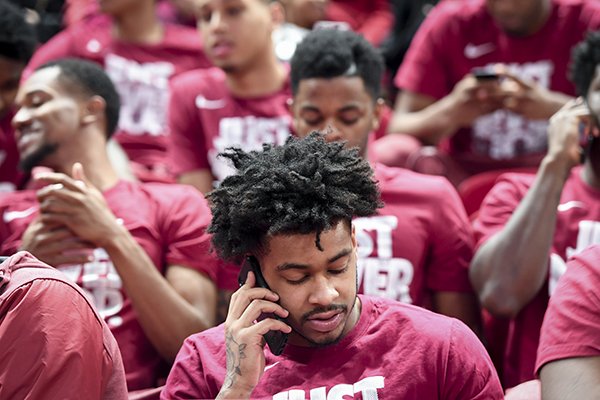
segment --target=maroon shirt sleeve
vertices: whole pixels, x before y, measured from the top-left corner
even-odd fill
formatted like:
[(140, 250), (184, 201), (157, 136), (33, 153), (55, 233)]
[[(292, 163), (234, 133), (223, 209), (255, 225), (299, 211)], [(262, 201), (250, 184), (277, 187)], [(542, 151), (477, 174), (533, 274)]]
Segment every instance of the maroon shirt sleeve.
[(176, 77), (171, 80), (171, 91), (168, 114), (168, 127), (171, 138), (169, 145), (169, 160), (173, 172), (177, 175), (196, 170), (205, 170), (210, 168), (207, 154), (208, 150), (205, 142), (198, 110), (195, 104), (197, 94), (198, 78), (195, 70)]
[(557, 360), (577, 357), (600, 356), (600, 294), (597, 290), (600, 286), (600, 245), (593, 245), (567, 263), (567, 271), (560, 280), (555, 292), (550, 299), (549, 305), (544, 318), (540, 339), (535, 370), (537, 374), (544, 364)]
[(25, 398), (56, 399), (62, 398), (101, 399), (110, 394), (108, 398), (121, 399), (125, 398), (125, 383), (122, 368), (120, 372), (120, 387), (115, 387), (114, 373), (121, 363), (120, 359), (114, 360), (114, 354), (104, 346), (104, 337), (101, 323), (86, 300), (70, 286), (58, 280), (46, 279), (39, 279), (15, 289), (7, 303), (9, 308), (3, 310), (0, 326), (0, 383), (0, 398), (13, 399)]
[(448, 355), (445, 367), (445, 378), (441, 398), (446, 399), (499, 400), (504, 398), (496, 371), (485, 349), (470, 329), (458, 321), (454, 321), (451, 329), (450, 344)]
[(166, 248), (166, 260), (169, 265), (178, 265), (192, 268), (204, 274), (216, 284), (219, 267), (219, 261), (215, 252), (211, 251), (210, 241), (211, 237), (206, 231), (211, 219), (211, 214), (207, 203), (203, 196), (193, 187), (185, 185), (171, 185), (173, 190), (168, 198), (162, 197), (166, 203), (162, 208), (163, 244)]
[(216, 397), (220, 390), (225, 378), (226, 362), (223, 324), (219, 326), (191, 336), (186, 339), (176, 358), (173, 366), (170, 371), (165, 387), (161, 394), (161, 399), (165, 400), (188, 399), (211, 399)]
[(452, 65), (452, 55), (445, 54), (449, 38), (457, 34), (451, 31), (451, 23), (454, 15), (448, 11), (458, 7), (450, 2), (442, 2), (429, 13), (415, 35), (404, 60), (395, 78), (394, 83), (398, 88), (440, 99), (449, 93), (453, 85), (449, 83), (449, 65)]
[(534, 174), (526, 177), (519, 178), (517, 174), (506, 174), (501, 176), (483, 201), (477, 219), (473, 222), (476, 246), (476, 250), (492, 236), (504, 228), (506, 224), (519, 204), (535, 178)]
[(446, 291), (473, 292), (468, 276), (468, 268), (473, 255), (474, 241), (472, 228), (457, 192), (448, 181), (442, 180), (441, 190), (438, 197), (439, 203), (434, 209), (438, 213), (431, 219), (434, 223), (430, 237), (433, 242), (431, 258), (428, 264), (430, 269), (427, 275), (427, 286), (434, 291)]

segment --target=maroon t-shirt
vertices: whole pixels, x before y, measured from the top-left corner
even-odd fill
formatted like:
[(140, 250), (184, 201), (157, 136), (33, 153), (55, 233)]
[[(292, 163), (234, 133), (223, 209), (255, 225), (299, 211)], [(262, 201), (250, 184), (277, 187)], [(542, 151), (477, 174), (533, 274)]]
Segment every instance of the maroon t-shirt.
[(109, 18), (103, 15), (99, 15), (58, 34), (36, 51), (25, 72), (25, 76), (43, 63), (65, 57), (77, 57), (93, 61), (102, 65), (114, 83), (120, 95), (121, 105), (118, 130), (115, 137), (133, 162), (146, 168), (149, 173), (139, 177), (152, 181), (152, 175), (156, 175), (156, 180), (173, 178), (168, 170), (167, 155), (168, 136), (167, 131), (167, 108), (170, 95), (169, 88), (169, 80), (181, 72), (207, 67), (211, 64), (204, 55), (200, 38), (195, 29), (169, 24), (164, 24), (164, 36), (160, 42), (153, 44), (144, 44), (125, 42), (115, 39), (112, 34), (113, 24)]
[[(467, 0), (463, 1), (443, 1), (431, 11), (418, 31), (396, 76), (395, 83), (398, 88), (439, 99), (449, 94), (457, 83), (475, 67), (491, 67), (497, 63), (504, 63), (512, 73), (527, 81), (534, 81), (543, 87), (574, 96), (574, 86), (568, 79), (567, 70), (573, 46), (582, 40), (586, 32), (600, 29), (600, 2), (581, 0), (552, 0), (550, 18), (537, 33), (526, 37), (510, 36), (499, 27), (486, 9), (485, 0)], [(471, 129), (460, 130), (448, 140), (441, 143), (441, 147), (472, 174), (491, 169), (532, 165), (541, 159), (547, 146), (547, 120), (529, 120), (506, 110), (501, 110), (478, 118)]]
[[(122, 181), (103, 193), (108, 204), (113, 213), (150, 257), (157, 269), (164, 275), (167, 265), (178, 265), (194, 269), (216, 282), (219, 262), (210, 250), (210, 236), (206, 232), (211, 216), (207, 203), (199, 192), (190, 186), (154, 183), (140, 184)], [(143, 332), (129, 298), (124, 290), (122, 281), (106, 251), (97, 247), (91, 254), (95, 259), (82, 265), (62, 265), (57, 267), (81, 287), (92, 298), (99, 313), (107, 323), (119, 344), (123, 358), (129, 391), (153, 387), (160, 371), (161, 357)], [(11, 254), (19, 248), (24, 231), (38, 214), (39, 207), (34, 190), (9, 193), (0, 198), (0, 254)]]
[(122, 400), (128, 398), (122, 361), (117, 343), (102, 319), (97, 313), (84, 292), (59, 271), (41, 262), (26, 252), (18, 252), (0, 265), (0, 399), (93, 399)]
[(291, 90), (288, 79), (281, 89), (271, 94), (256, 98), (239, 98), (232, 95), (226, 85), (224, 71), (216, 68), (188, 72), (173, 79), (169, 109), (169, 125), (171, 137), (170, 156), (173, 171), (178, 175), (195, 170), (210, 170), (218, 182), (234, 172), (225, 160), (217, 158), (218, 154), (231, 146), (240, 147), (246, 151), (261, 150), (263, 143), (283, 144), (291, 132), (291, 119), (287, 103), (291, 98)]
[(14, 130), (11, 125), (11, 121), (14, 115), (14, 110), (9, 110), (6, 115), (0, 118), (0, 192), (11, 191), (15, 189), (19, 185), (22, 178), (22, 172), (18, 169), (19, 158), (19, 154), (14, 134)]
[(405, 169), (387, 167), (380, 164), (374, 164), (375, 176), (378, 181), (384, 206), (373, 216), (353, 219), (358, 243), (358, 276), (361, 293), (385, 297), (425, 307), (431, 307), (431, 293), (436, 291), (463, 292), (472, 291), (468, 276), (468, 266), (472, 257), (474, 244), (472, 228), (456, 191), (445, 178), (419, 174)]
[[(360, 318), (355, 327), (337, 344), (318, 348), (287, 345), (281, 356), (274, 356), (265, 346), (266, 368), (251, 397), (256, 398), (319, 400), (349, 398), (375, 399), (379, 398), (416, 399), (503, 399), (503, 394), (497, 375), (483, 346), (471, 331), (459, 321), (420, 308), (390, 300), (360, 295), (362, 306)], [(161, 399), (202, 399), (215, 398), (222, 386), (226, 375), (225, 329), (221, 325), (188, 338), (179, 353), (161, 395)]]
[(600, 356), (600, 298), (597, 293), (600, 286), (600, 245), (592, 245), (569, 261), (567, 270), (559, 282), (549, 304), (541, 330), (540, 343), (537, 354), (536, 373), (548, 362), (570, 358)]
[[(510, 323), (504, 360), (504, 383), (507, 388), (534, 378), (534, 368), (541, 326), (548, 303), (549, 297), (554, 291), (559, 279), (567, 269), (566, 260), (594, 243), (600, 243), (600, 191), (586, 185), (581, 179), (582, 167), (576, 167), (572, 171), (563, 189), (557, 212), (557, 220), (554, 238), (550, 251), (547, 281), (538, 293), (519, 313)], [(516, 208), (520, 203), (535, 180), (535, 174), (506, 174), (501, 176), (482, 204), (478, 217), (474, 224), (475, 236), (478, 248), (492, 236), (503, 229)]]

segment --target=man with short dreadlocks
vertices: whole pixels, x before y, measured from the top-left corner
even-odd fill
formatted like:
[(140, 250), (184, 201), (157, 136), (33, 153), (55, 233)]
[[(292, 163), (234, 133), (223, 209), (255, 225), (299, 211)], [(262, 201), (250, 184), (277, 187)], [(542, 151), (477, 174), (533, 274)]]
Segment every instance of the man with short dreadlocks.
[[(318, 132), (303, 139), (291, 138), (283, 146), (264, 145), (262, 153), (230, 149), (223, 155), (237, 169), (237, 173), (225, 179), (219, 188), (209, 194), (213, 218), (210, 228), (214, 248), (221, 257), (231, 260), (245, 259), (256, 268), (248, 273), (239, 290), (232, 297), (225, 324), (188, 338), (179, 353), (162, 395), (164, 399), (214, 398), (335, 399), (347, 398), (458, 399), (502, 399), (502, 390), (490, 360), (478, 339), (462, 322), (396, 301), (357, 294), (357, 240), (352, 217), (372, 215), (380, 205), (379, 191), (369, 164), (360, 157), (357, 148), (346, 149), (343, 142), (326, 142)], [(287, 343), (281, 353), (272, 349), (272, 341), (262, 339), (267, 332), (270, 336), (287, 334)]]

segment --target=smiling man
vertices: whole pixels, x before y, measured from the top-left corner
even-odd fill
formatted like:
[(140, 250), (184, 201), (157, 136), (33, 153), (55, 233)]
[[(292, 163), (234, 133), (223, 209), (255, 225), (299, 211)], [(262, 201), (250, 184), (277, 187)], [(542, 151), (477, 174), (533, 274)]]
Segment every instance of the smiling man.
[(121, 102), (120, 119), (114, 137), (131, 161), (131, 168), (140, 181), (174, 182), (174, 177), (168, 168), (167, 151), (170, 139), (167, 133), (167, 108), (169, 96), (169, 82), (173, 77), (186, 71), (211, 66), (202, 50), (201, 41), (194, 29), (160, 21), (157, 15), (157, 0), (97, 0), (88, 2), (93, 9), (96, 2), (101, 12), (61, 32), (39, 48), (27, 68), (28, 72), (49, 61), (67, 57), (74, 57), (89, 60), (101, 64), (117, 88)]
[(0, 254), (11, 254), (19, 250), (27, 250), (41, 260), (65, 273), (84, 290), (113, 333), (120, 347), (129, 391), (154, 387), (163, 368), (173, 361), (184, 339), (191, 334), (212, 326), (215, 318), (217, 260), (209, 254), (209, 236), (205, 233), (210, 215), (205, 199), (193, 188), (172, 184), (136, 183), (120, 180), (109, 161), (106, 147), (107, 141), (116, 128), (119, 115), (119, 98), (114, 86), (105, 72), (97, 65), (87, 61), (71, 59), (57, 61), (40, 67), (20, 86), (16, 101), (18, 108), (13, 120), (22, 165), (28, 169), (41, 165), (55, 172), (35, 175), (39, 190), (22, 190), (0, 197)]
[[(342, 142), (326, 142), (317, 132), (302, 139), (291, 138), (282, 146), (265, 145), (262, 152), (247, 152), (232, 148), (223, 156), (233, 163), (238, 173), (229, 177), (209, 195), (213, 216), (210, 228), (213, 244), (220, 256), (226, 259), (254, 258), (256, 267), (232, 298), (227, 319), (223, 325), (187, 339), (177, 358), (162, 395), (163, 399), (204, 398), (232, 398), (317, 399), (350, 397), (369, 398), (438, 399), (502, 399), (503, 395), (495, 371), (481, 343), (463, 323), (413, 306), (390, 300), (357, 294), (357, 237), (351, 218), (373, 215), (379, 204), (379, 192), (370, 165), (360, 158), (356, 149), (345, 149)], [(272, 330), (290, 335), (281, 356), (276, 356), (264, 344), (263, 335)], [(263, 278), (270, 289), (256, 285), (257, 278)], [(259, 318), (265, 312), (273, 317)]]

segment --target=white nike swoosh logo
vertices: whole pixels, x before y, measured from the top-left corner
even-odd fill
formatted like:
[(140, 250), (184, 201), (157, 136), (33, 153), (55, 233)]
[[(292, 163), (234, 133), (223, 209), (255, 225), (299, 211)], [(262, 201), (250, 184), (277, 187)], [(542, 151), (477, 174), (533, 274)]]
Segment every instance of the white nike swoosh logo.
[(492, 43), (489, 43), (478, 45), (470, 43), (465, 46), (464, 53), (465, 57), (471, 59), (478, 58), (491, 52), (495, 50), (496, 46)]
[(97, 53), (101, 50), (102, 46), (98, 40), (94, 39), (91, 39), (86, 45), (86, 49), (91, 52), (93, 53)]
[(4, 213), (3, 217), (4, 223), (8, 223), (16, 219), (23, 218), (24, 218), (32, 214), (37, 211), (37, 206), (33, 206), (25, 210), (19, 211), (8, 211)]
[(561, 204), (558, 205), (557, 210), (560, 212), (564, 212), (569, 210), (573, 208), (580, 208), (584, 209), (587, 208), (585, 204), (581, 202), (577, 201), (571, 201)]
[(274, 363), (265, 367), (264, 370), (265, 373), (268, 369), (270, 369), (275, 366), (280, 362), (278, 361)]
[(224, 99), (216, 100), (210, 100), (200, 94), (196, 97), (195, 102), (196, 107), (200, 109), (217, 109), (222, 108), (224, 107), (226, 103)]

